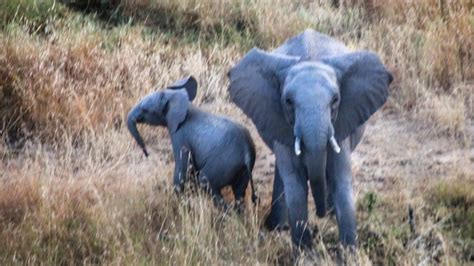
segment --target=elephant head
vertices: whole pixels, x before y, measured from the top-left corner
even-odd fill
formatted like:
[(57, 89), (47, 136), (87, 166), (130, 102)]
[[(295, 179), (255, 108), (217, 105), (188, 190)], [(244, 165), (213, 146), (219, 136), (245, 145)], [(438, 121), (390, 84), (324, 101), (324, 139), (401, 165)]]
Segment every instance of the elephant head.
[(144, 142), (137, 129), (137, 124), (143, 123), (155, 126), (163, 126), (168, 127), (170, 133), (174, 133), (179, 127), (181, 123), (185, 120), (188, 108), (188, 102), (192, 101), (195, 98), (197, 89), (197, 83), (193, 76), (189, 76), (176, 82), (164, 90), (150, 93), (146, 96), (129, 112), (127, 120), (127, 126), (129, 131), (143, 151), (146, 156), (148, 155)]
[(340, 149), (337, 142), (346, 138), (360, 126), (379, 108), (384, 104), (388, 96), (388, 87), (392, 78), (376, 55), (370, 52), (364, 51), (343, 54), (311, 61), (299, 57), (263, 51), (254, 47), (228, 74), (230, 81), (229, 91), (231, 98), (253, 121), (266, 144), (272, 149), (275, 141), (293, 149), (297, 159), (303, 167), (309, 180), (316, 205), (318, 217), (326, 213), (326, 159), (328, 147), (338, 153)]

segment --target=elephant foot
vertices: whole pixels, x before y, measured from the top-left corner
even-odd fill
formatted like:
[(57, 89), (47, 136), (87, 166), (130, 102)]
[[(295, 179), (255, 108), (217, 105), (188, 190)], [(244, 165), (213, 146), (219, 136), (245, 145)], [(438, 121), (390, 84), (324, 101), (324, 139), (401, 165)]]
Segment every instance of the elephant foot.
[(291, 228), (290, 227), (287, 221), (280, 221), (274, 217), (273, 218), (271, 213), (266, 219), (265, 222), (265, 228), (267, 228), (267, 230), (272, 231), (276, 230), (279, 231), (287, 231)]

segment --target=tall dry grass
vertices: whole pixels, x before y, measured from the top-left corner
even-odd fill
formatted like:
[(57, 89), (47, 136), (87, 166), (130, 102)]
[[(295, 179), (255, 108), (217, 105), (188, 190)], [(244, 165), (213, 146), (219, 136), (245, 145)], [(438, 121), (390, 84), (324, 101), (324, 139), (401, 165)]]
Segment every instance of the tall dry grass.
[[(179, 199), (170, 191), (173, 159), (165, 130), (142, 128), (152, 154), (147, 161), (142, 157), (124, 128), (123, 121), (130, 107), (146, 93), (163, 87), (182, 76), (192, 73), (200, 83), (196, 104), (209, 111), (228, 115), (250, 127), (262, 154), (265, 150), (254, 129), (242, 113), (228, 101), (226, 71), (253, 45), (268, 49), (275, 47), (285, 39), (308, 27), (334, 36), (355, 49), (367, 48), (377, 52), (395, 76), (387, 109), (413, 119), (437, 137), (452, 137), (462, 148), (471, 145), (473, 78), (473, 7), (470, 1), (341, 1), (338, 7), (331, 1), (258, 0), (252, 1), (183, 0), (175, 1), (91, 1), (84, 7), (79, 0), (62, 2), (46, 0), (8, 0), (0, 4), (0, 126), (2, 142), (0, 150), (0, 264), (95, 264), (99, 263), (134, 264), (218, 264), (230, 262), (241, 264), (306, 264), (316, 260), (322, 264), (331, 264), (346, 255), (337, 245), (337, 233), (334, 218), (316, 219), (311, 216), (311, 224), (315, 226), (315, 252), (294, 259), (288, 234), (265, 232), (261, 224), (269, 209), (269, 196), (255, 209), (250, 208), (244, 217), (217, 211), (205, 195), (193, 194)], [(472, 260), (472, 214), (473, 210), (472, 191), (465, 189), (473, 180), (462, 171), (444, 182), (425, 186), (422, 180), (411, 192), (387, 191), (383, 194), (368, 192), (358, 196), (359, 250), (348, 261), (366, 264), (410, 264), (421, 262), (457, 263)], [(407, 220), (407, 202), (416, 209), (417, 232), (411, 232)], [(273, 169), (266, 165), (256, 173), (271, 178)], [(259, 183), (260, 195), (269, 195), (270, 184)]]
[[(252, 2), (242, 1), (155, 1), (136, 0), (113, 2), (114, 20), (106, 20), (124, 23), (112, 29), (104, 29), (103, 22), (79, 21), (85, 19), (74, 15), (70, 18), (60, 18), (71, 16), (59, 3), (51, 2), (51, 6), (39, 5), (50, 14), (41, 19), (33, 10), (40, 8), (27, 8), (30, 1), (23, 0), (17, 9), (12, 8), (16, 0), (8, 0), (10, 8), (4, 15), (4, 25), (30, 29), (31, 20), (44, 38), (36, 41), (38, 35), (16, 34), (20, 29), (8, 29), (2, 38), (3, 47), (2, 65), (6, 66), (3, 72), (4, 92), (12, 102), (17, 97), (29, 99), (22, 104), (10, 104), (21, 110), (11, 111), (25, 113), (32, 108), (30, 115), (33, 121), (46, 120), (45, 126), (56, 130), (61, 123), (66, 131), (76, 133), (85, 127), (98, 128), (98, 121), (120, 121), (115, 112), (104, 112), (100, 109), (109, 104), (93, 103), (98, 99), (121, 99), (120, 87), (134, 91), (139, 88), (156, 85), (159, 80), (156, 74), (143, 84), (144, 80), (136, 77), (141, 73), (158, 69), (156, 65), (141, 65), (156, 57), (157, 47), (150, 42), (155, 38), (176, 42), (185, 39), (199, 47), (206, 46), (205, 50), (218, 49), (223, 46), (241, 50), (233, 54), (233, 58), (255, 45), (265, 48), (274, 47), (287, 38), (306, 28), (311, 27), (340, 39), (356, 49), (367, 48), (379, 53), (396, 77), (392, 93), (393, 104), (401, 110), (413, 111), (421, 119), (427, 119), (439, 128), (460, 135), (465, 135), (465, 127), (472, 109), (472, 82), (474, 75), (472, 64), (473, 37), (472, 16), (472, 4), (468, 1), (444, 1), (426, 0), (414, 2), (402, 0), (379, 3), (375, 1), (343, 1), (339, 8), (332, 7), (330, 3), (316, 2), (293, 2), (289, 0), (271, 1), (261, 0)], [(112, 62), (127, 56), (127, 49), (117, 49), (127, 37), (135, 39), (124, 43), (134, 52), (144, 53), (130, 58), (137, 62)], [(446, 108), (432, 108), (440, 97), (457, 104)], [(40, 109), (45, 100), (56, 106), (50, 112)], [(45, 116), (55, 115), (53, 123), (36, 115)], [(69, 99), (60, 103), (49, 100), (60, 97)], [(25, 64), (33, 66), (31, 70), (18, 67)], [(98, 111), (91, 114), (90, 105)], [(78, 112), (78, 116), (71, 116), (71, 112)], [(24, 42), (23, 46), (18, 47), (17, 42)], [(30, 83), (8, 85), (15, 82)], [(447, 121), (438, 117), (450, 117)], [(9, 121), (9, 125), (21, 121)]]

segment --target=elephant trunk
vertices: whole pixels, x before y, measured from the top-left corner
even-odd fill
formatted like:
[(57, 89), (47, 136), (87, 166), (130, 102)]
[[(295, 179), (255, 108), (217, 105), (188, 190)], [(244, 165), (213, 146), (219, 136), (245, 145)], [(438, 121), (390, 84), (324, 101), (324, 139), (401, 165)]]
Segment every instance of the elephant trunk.
[(144, 142), (138, 131), (137, 127), (137, 123), (139, 123), (141, 114), (141, 110), (136, 107), (132, 109), (132, 111), (128, 114), (127, 123), (127, 127), (131, 134), (134, 138), (143, 151), (146, 157), (147, 156), (148, 158), (148, 153), (145, 146)]
[[(309, 180), (313, 197), (316, 204), (316, 212), (319, 217), (323, 217), (326, 212), (327, 185), (326, 182), (326, 166), (327, 148), (329, 143), (329, 139), (333, 136), (333, 131), (329, 116), (325, 120), (323, 116), (316, 116), (314, 111), (306, 113), (302, 113), (301, 117), (306, 119), (303, 121), (297, 121), (295, 129), (295, 152), (297, 156), (299, 151), (302, 155), (302, 160), (306, 168), (306, 172)], [(313, 117), (312, 121), (308, 121), (308, 117)]]
[(327, 195), (326, 172), (326, 150), (322, 150), (318, 151), (312, 151), (305, 156), (305, 163), (307, 166), (307, 171), (311, 188), (312, 195), (316, 205), (316, 212), (319, 217), (323, 217), (326, 213), (327, 203), (326, 204)]

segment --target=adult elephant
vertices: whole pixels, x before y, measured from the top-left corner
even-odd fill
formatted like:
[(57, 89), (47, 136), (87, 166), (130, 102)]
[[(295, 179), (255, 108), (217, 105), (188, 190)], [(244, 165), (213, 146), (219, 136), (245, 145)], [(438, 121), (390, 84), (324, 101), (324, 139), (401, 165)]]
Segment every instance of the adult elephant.
[(375, 54), (368, 51), (351, 51), (340, 42), (326, 35), (309, 29), (288, 40), (275, 50), (268, 52), (255, 48), (249, 51), (228, 73), (230, 81), (229, 89), (231, 100), (251, 118), (264, 142), (274, 152), (276, 160), (271, 212), (266, 221), (268, 229), (284, 228), (289, 222), (293, 243), (300, 247), (311, 247), (311, 234), (307, 228), (308, 214), (308, 180), (316, 206), (316, 212), (319, 217), (324, 216), (328, 208), (333, 206), (339, 229), (339, 238), (343, 245), (356, 245), (356, 226), (350, 155), (362, 137), (365, 123), (371, 115), (375, 112), (386, 102), (392, 77)]

